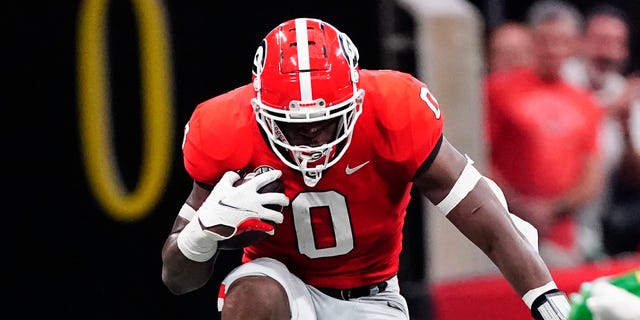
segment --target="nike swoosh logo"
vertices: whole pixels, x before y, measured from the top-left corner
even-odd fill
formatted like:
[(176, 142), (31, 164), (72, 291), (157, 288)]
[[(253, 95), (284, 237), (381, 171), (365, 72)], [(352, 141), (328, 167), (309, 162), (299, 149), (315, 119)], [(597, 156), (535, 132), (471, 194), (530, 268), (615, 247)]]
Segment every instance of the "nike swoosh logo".
[(371, 161), (367, 161), (355, 167), (351, 168), (350, 168), (348, 164), (345, 170), (345, 173), (348, 175), (350, 175), (354, 173), (369, 163)]
[(236, 210), (240, 211), (249, 212), (253, 212), (253, 211), (237, 207), (227, 204), (223, 202), (221, 201), (223, 200), (219, 200), (219, 205)]

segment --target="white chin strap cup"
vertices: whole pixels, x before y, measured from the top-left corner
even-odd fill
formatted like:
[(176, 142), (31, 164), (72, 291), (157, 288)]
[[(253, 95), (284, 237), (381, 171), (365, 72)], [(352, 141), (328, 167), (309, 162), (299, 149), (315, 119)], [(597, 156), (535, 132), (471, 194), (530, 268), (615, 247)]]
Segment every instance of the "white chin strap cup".
[[(322, 171), (324, 170), (311, 170), (307, 169), (307, 166), (308, 160), (306, 159), (305, 158), (299, 166), (302, 173), (305, 184), (310, 187), (314, 187), (319, 181), (322, 177)], [(323, 167), (325, 166), (320, 166)]]

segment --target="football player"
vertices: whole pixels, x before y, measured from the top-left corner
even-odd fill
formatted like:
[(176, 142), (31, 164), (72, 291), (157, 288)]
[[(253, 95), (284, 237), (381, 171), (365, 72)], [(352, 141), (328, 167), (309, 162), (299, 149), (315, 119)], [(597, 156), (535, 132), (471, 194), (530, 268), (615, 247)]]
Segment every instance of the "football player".
[[(535, 231), (530, 235), (527, 223), (510, 218), (499, 188), (474, 168), (473, 161), (455, 149), (443, 135), (444, 118), (437, 101), (425, 84), (408, 74), (390, 70), (359, 70), (359, 53), (349, 37), (328, 23), (315, 19), (301, 18), (283, 22), (266, 35), (254, 56), (252, 82), (199, 104), (185, 127), (183, 143), (184, 166), (194, 181), (192, 191), (179, 212), (162, 251), (163, 266), (162, 279), (172, 293), (181, 294), (201, 288), (212, 276), (220, 242), (250, 230), (261, 230), (271, 235), (244, 248), (243, 263), (228, 274), (221, 285), (217, 304), (223, 319), (409, 319), (406, 301), (399, 292), (397, 276), (403, 224), (411, 188), (415, 184), (461, 232), (487, 254), (530, 308), (535, 319), (565, 319), (569, 306), (565, 294), (559, 291), (537, 251)], [(233, 185), (240, 177), (238, 171), (250, 171), (263, 165), (272, 168), (237, 186)], [(257, 193), (262, 187), (279, 179), (284, 185), (284, 193)], [(283, 211), (268, 209), (267, 205), (285, 206)]]

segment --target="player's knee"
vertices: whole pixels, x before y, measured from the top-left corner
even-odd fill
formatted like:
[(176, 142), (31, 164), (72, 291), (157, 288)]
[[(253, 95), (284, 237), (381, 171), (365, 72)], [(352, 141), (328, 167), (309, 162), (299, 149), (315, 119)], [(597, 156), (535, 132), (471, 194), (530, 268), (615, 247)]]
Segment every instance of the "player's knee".
[(258, 316), (259, 319), (288, 319), (289, 315), (289, 307), (287, 294), (283, 287), (276, 281), (270, 277), (262, 276), (249, 276), (235, 280), (226, 293), (224, 305), (223, 309), (223, 313), (243, 314), (264, 315), (264, 317)]

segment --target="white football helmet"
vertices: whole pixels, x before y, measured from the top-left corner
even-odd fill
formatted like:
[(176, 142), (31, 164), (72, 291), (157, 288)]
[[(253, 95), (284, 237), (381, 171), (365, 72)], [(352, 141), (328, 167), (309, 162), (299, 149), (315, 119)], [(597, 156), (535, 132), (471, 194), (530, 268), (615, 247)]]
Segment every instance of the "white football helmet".
[[(335, 164), (345, 153), (350, 143), (356, 121), (361, 113), (364, 96), (364, 91), (358, 87), (359, 76), (358, 51), (348, 36), (327, 23), (316, 19), (300, 18), (284, 22), (274, 29), (264, 38), (255, 55), (252, 72), (253, 86), (257, 95), (251, 101), (257, 120), (266, 134), (271, 147), (276, 154), (286, 165), (301, 172), (306, 185), (314, 187), (321, 178), (324, 170)], [(294, 145), (289, 143), (279, 123), (312, 123), (331, 119), (338, 121), (338, 127), (333, 140), (320, 146)]]

